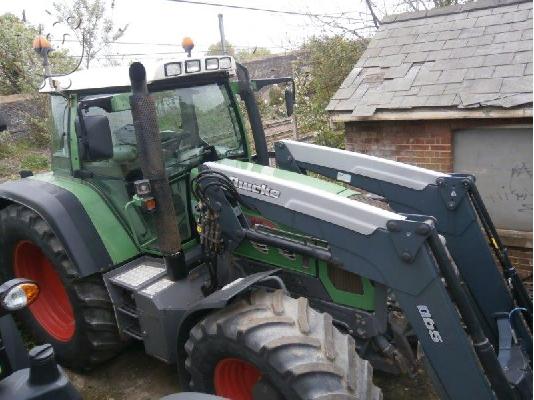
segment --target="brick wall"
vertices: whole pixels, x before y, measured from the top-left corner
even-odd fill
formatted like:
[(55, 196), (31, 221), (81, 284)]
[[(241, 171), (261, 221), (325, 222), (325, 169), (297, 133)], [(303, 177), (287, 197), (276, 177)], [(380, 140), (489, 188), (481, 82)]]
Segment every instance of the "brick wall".
[(533, 256), (532, 249), (516, 247), (508, 247), (509, 257), (512, 263), (517, 269), (518, 273), (521, 278), (527, 285), (531, 294), (532, 294), (532, 267), (533, 269), (532, 258)]
[(483, 119), (443, 120), (421, 121), (388, 121), (352, 122), (345, 124), (346, 148), (350, 150), (407, 163), (443, 172), (451, 172), (453, 167), (453, 151), (452, 146), (453, 134), (455, 130), (478, 127), (511, 124), (531, 124), (533, 120), (526, 118), (524, 119)]
[(392, 123), (388, 121), (380, 124), (374, 123), (355, 124), (351, 123), (346, 125), (346, 146), (348, 150), (356, 151), (375, 156), (391, 159), (441, 171), (450, 171), (452, 167), (451, 145), (452, 141), (452, 135), (448, 127), (437, 124), (421, 122), (398, 122)]
[[(453, 168), (453, 135), (456, 130), (479, 127), (518, 124), (532, 124), (532, 119), (473, 119), (451, 120), (415, 121), (379, 121), (351, 122), (345, 124), (345, 133), (346, 149), (410, 164), (443, 172), (451, 172)], [(511, 245), (507, 243), (507, 238), (503, 237), (503, 241), (508, 245), (512, 261), (519, 271), (522, 277), (529, 282), (530, 288), (532, 280), (532, 245)]]

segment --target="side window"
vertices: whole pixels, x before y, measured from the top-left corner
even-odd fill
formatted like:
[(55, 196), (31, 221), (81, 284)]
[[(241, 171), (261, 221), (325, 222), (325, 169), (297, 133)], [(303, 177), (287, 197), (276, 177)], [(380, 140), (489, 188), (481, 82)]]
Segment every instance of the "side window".
[(67, 142), (68, 120), (68, 102), (66, 98), (58, 95), (53, 95), (51, 98), (51, 108), (53, 128), (52, 145), (52, 154), (55, 156), (61, 156), (68, 157), (69, 153)]
[(241, 137), (240, 137), (234, 110), (232, 108), (227, 92), (223, 86), (211, 85), (205, 87), (201, 93), (193, 95), (200, 135), (207, 143), (230, 150), (239, 148), (241, 144)]
[(89, 116), (96, 115), (103, 115), (107, 116), (112, 134), (113, 145), (119, 145), (124, 144), (135, 145), (136, 143), (135, 135), (131, 113), (129, 110), (109, 113), (102, 109), (97, 107), (92, 107), (84, 114)]
[(176, 94), (180, 91), (171, 91), (157, 92), (153, 94), (155, 100), (158, 116), (159, 127), (161, 131), (171, 131), (176, 133), (181, 132), (182, 128), (181, 108), (180, 99)]

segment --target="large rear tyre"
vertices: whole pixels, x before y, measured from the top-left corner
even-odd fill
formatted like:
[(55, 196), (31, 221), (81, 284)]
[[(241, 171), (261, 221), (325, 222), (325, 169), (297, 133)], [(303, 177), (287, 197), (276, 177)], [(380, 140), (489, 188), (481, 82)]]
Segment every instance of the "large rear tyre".
[(39, 298), (27, 309), (20, 312), (20, 317), (25, 326), (31, 331), (38, 342), (52, 343), (58, 359), (62, 364), (75, 369), (87, 369), (116, 355), (122, 347), (111, 302), (100, 275), (79, 279), (74, 266), (68, 256), (64, 247), (45, 220), (28, 208), (18, 205), (12, 205), (0, 211), (0, 270), (5, 278), (20, 277), (28, 278), (37, 282), (41, 288)]
[(234, 400), (264, 399), (281, 400), (378, 400), (382, 398), (381, 390), (372, 383), (372, 366), (357, 355), (353, 338), (338, 331), (332, 324), (332, 317), (325, 313), (320, 313), (309, 307), (307, 299), (303, 298), (296, 299), (286, 296), (282, 291), (268, 292), (262, 290), (251, 293), (250, 299), (238, 301), (225, 309), (212, 313), (194, 327), (185, 346), (187, 357), (185, 366), (191, 377), (190, 386), (192, 390), (216, 394)]

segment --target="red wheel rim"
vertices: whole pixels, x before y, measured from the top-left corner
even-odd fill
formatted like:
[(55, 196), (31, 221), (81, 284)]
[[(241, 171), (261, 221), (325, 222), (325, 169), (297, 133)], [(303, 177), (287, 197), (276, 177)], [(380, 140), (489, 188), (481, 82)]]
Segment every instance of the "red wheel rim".
[(261, 373), (256, 367), (249, 363), (236, 358), (226, 358), (218, 362), (215, 369), (214, 380), (215, 394), (233, 400), (252, 400), (252, 389), (261, 377)]
[(14, 252), (14, 273), (16, 277), (30, 279), (36, 282), (39, 286), (40, 290), (39, 297), (29, 308), (33, 316), (47, 333), (59, 341), (66, 342), (70, 340), (74, 334), (75, 330), (75, 322), (73, 309), (64, 286), (58, 274), (49, 260), (43, 253), (41, 249), (30, 241), (21, 241), (17, 243)]

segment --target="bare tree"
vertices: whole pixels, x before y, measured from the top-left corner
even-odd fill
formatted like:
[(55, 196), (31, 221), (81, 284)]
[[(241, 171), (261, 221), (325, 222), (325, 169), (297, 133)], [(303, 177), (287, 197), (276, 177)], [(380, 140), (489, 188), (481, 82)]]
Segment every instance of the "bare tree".
[(385, 1), (383, 7), (376, 6), (373, 0), (365, 0), (365, 3), (369, 11), (375, 25), (377, 25), (376, 20), (380, 21), (380, 19), (387, 15), (404, 12), (412, 12), (424, 10), (428, 10), (434, 8), (439, 8), (454, 5), (467, 3), (474, 0), (398, 0), (394, 2), (387, 2), (387, 7)]
[(379, 28), (380, 22), (374, 10), (371, 0), (365, 0), (373, 21), (373, 23), (377, 30)]
[[(311, 20), (321, 31), (322, 35), (330, 36), (341, 35), (354, 40), (359, 40), (364, 39), (372, 35), (378, 27), (374, 22), (371, 14), (366, 12), (341, 12), (326, 16), (310, 15)], [(378, 18), (376, 21), (379, 24)]]
[(84, 46), (85, 67), (88, 69), (93, 61), (99, 53), (124, 35), (128, 25), (116, 28), (112, 19), (109, 15), (114, 7), (114, 0), (112, 0), (108, 7), (108, 0), (75, 0), (71, 2), (52, 3), (59, 23), (67, 24), (75, 33), (80, 44)]

